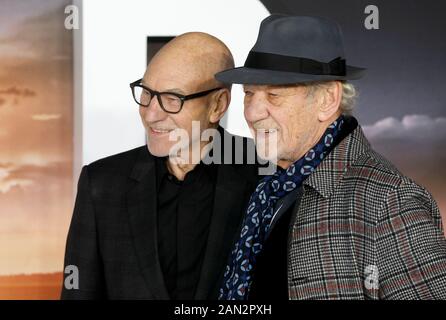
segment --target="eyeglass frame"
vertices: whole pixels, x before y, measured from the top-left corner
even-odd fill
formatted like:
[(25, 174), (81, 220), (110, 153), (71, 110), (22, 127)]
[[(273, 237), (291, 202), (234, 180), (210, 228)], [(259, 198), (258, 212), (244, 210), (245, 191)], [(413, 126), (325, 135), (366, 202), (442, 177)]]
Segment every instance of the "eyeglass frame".
[[(219, 87), (187, 95), (183, 95), (178, 93), (166, 91), (165, 92), (161, 92), (153, 90), (143, 85), (142, 82), (143, 79), (140, 79), (129, 84), (132, 91), (132, 95), (134, 99), (137, 104), (143, 107), (148, 107), (150, 104), (154, 96), (156, 96), (160, 106), (165, 113), (175, 114), (179, 113), (182, 109), (185, 101), (205, 96), (212, 92), (223, 89), (222, 87)], [(174, 112), (166, 110), (162, 103), (160, 94), (168, 94), (173, 95), (179, 98), (181, 102), (181, 104), (178, 111)], [(135, 96), (134, 87), (138, 86), (146, 90), (151, 94), (151, 98), (146, 106), (138, 102)]]

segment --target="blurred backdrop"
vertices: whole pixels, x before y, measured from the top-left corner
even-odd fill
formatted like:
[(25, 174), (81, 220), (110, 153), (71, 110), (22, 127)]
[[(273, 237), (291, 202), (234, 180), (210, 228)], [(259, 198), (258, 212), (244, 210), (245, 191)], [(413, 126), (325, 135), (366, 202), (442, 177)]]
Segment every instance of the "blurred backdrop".
[[(446, 111), (445, 107), (446, 93), (443, 76), (446, 72), (446, 43), (442, 40), (445, 36), (446, 22), (442, 17), (446, 4), (439, 1), (377, 0), (372, 3), (379, 9), (379, 30), (366, 30), (364, 8), (371, 3), (360, 0), (315, 0), (311, 1), (289, 0), (224, 0), (112, 0), (79, 1), (63, 0), (0, 0), (0, 299), (58, 299), (62, 281), (64, 249), (80, 168), (94, 160), (144, 144), (144, 131), (127, 84), (143, 76), (148, 59), (159, 48), (161, 40), (189, 31), (205, 31), (222, 39), (233, 52), (237, 65), (242, 65), (256, 39), (259, 23), (269, 12), (324, 16), (338, 21), (344, 31), (347, 59), (350, 64), (362, 66), (369, 69), (366, 77), (356, 82), (360, 95), (355, 113), (374, 147), (397, 165), (401, 171), (426, 187), (435, 197), (446, 220)], [(234, 86), (233, 100), (222, 124), (232, 133), (250, 136), (243, 119), (241, 86)], [(65, 7), (75, 5), (79, 10), (79, 29), (67, 29)]]

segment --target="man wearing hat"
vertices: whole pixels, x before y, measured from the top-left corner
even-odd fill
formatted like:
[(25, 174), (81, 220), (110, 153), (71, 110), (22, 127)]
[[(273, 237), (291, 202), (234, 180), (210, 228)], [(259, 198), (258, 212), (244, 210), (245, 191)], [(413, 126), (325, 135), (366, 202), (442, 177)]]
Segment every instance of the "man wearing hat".
[[(260, 150), (276, 148), (278, 171), (260, 181), (248, 204), (246, 214), (226, 268), (220, 291), (220, 299), (446, 299), (446, 241), (443, 234), (441, 217), (436, 202), (427, 190), (399, 172), (392, 164), (372, 149), (356, 119), (351, 114), (355, 93), (354, 86), (348, 81), (360, 78), (365, 70), (346, 65), (341, 32), (337, 24), (326, 19), (311, 17), (273, 15), (262, 21), (258, 38), (243, 67), (226, 70), (217, 74), (216, 78), (221, 82), (244, 84), (244, 115), (256, 141), (259, 154), (268, 154), (272, 150)], [(267, 142), (277, 139), (276, 145)]]

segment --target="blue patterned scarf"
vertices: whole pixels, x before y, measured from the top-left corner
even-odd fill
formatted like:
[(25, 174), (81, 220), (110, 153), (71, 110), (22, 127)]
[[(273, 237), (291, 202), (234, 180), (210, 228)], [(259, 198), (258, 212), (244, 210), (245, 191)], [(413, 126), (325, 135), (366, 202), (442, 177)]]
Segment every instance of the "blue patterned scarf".
[(251, 272), (256, 261), (256, 258), (262, 249), (265, 239), (272, 221), (274, 207), (277, 201), (295, 189), (301, 186), (302, 182), (311, 174), (331, 150), (336, 137), (339, 133), (345, 118), (341, 116), (329, 126), (322, 137), (317, 144), (302, 157), (285, 170), (280, 168), (272, 175), (268, 176), (261, 180), (250, 199), (239, 238), (232, 251), (229, 262), (226, 268), (219, 297), (220, 300), (246, 300), (248, 295), (251, 282)]

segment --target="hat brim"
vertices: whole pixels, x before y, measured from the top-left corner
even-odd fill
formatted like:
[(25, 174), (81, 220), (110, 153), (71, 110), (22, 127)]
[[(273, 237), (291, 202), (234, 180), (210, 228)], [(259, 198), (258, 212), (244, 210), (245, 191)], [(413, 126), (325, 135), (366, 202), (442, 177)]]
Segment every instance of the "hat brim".
[(346, 66), (346, 76), (320, 75), (307, 74), (261, 69), (257, 69), (244, 67), (240, 67), (223, 71), (216, 74), (215, 78), (223, 83), (244, 84), (269, 85), (278, 85), (293, 84), (307, 82), (321, 81), (342, 80), (355, 80), (361, 78), (364, 74), (366, 69), (352, 66)]

